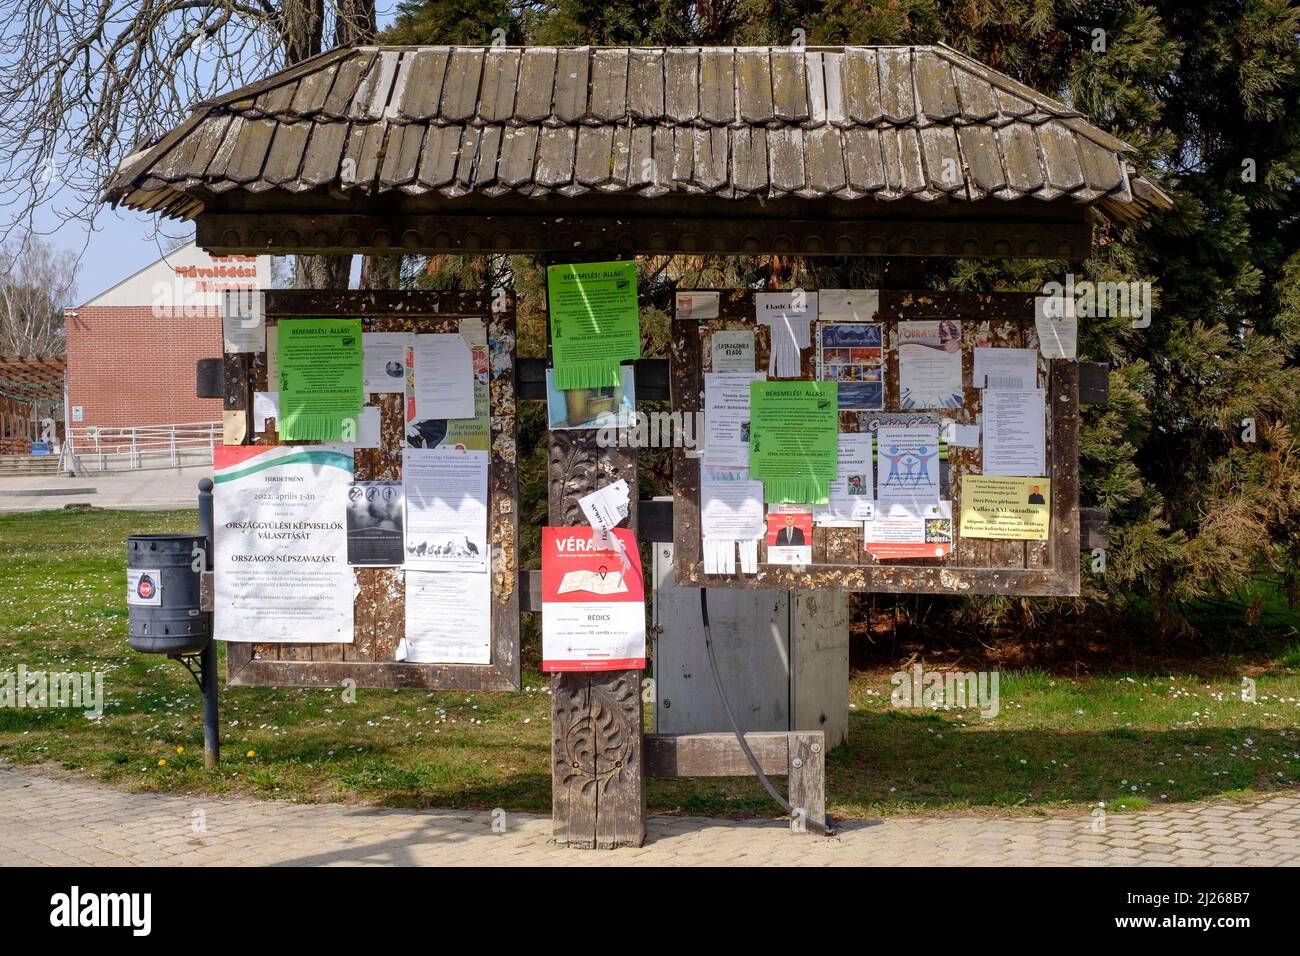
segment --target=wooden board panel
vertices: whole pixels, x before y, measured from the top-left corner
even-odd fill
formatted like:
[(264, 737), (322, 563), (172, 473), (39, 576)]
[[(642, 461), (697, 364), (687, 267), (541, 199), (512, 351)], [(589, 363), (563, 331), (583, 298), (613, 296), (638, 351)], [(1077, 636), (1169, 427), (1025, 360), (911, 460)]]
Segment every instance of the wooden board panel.
[[(948, 480), (954, 515), (954, 548), (949, 556), (878, 561), (864, 550), (860, 533), (850, 529), (813, 528), (813, 564), (799, 568), (765, 563), (766, 546), (761, 542), (758, 574), (704, 575), (699, 517), (700, 463), (683, 449), (674, 449), (674, 530), (676, 578), (682, 585), (799, 590), (823, 588), (908, 593), (1077, 595), (1079, 587), (1078, 463), (1077, 459), (1078, 365), (1071, 361), (1039, 359), (1039, 385), (1046, 390), (1047, 477), (1052, 479), (1052, 522), (1049, 542), (995, 541), (962, 537), (959, 520), (962, 477), (982, 472), (982, 449), (948, 448)], [(876, 321), (884, 326), (886, 349), (885, 413), (898, 412), (897, 324), (902, 321), (953, 318), (963, 323), (963, 382), (972, 382), (973, 349), (978, 343), (1012, 347), (1037, 347), (1032, 293), (978, 293), (882, 291)], [(709, 339), (717, 330), (750, 329), (756, 333), (756, 370), (766, 370), (769, 343), (768, 329), (755, 323), (753, 292), (722, 291), (718, 319), (674, 322), (671, 350), (672, 410), (689, 416), (703, 408), (703, 375), (710, 367)], [(965, 424), (975, 424), (981, 407), (981, 391), (966, 385), (962, 407), (932, 413)], [(870, 429), (871, 412), (841, 412), (841, 431)], [(816, 325), (802, 359), (803, 378), (816, 377)]]
[[(360, 687), (420, 687), (432, 689), (517, 689), (520, 685), (518, 565), (517, 467), (515, 447), (516, 398), (514, 376), (515, 320), (513, 298), (494, 299), (493, 293), (317, 290), (281, 290), (265, 293), (264, 308), (268, 327), (287, 317), (360, 316), (365, 331), (457, 332), (463, 318), (485, 322), (488, 338), (490, 415), (489, 532), (492, 549), (492, 662), (486, 665), (420, 664), (395, 661), (395, 651), (404, 631), (404, 574), (400, 568), (356, 568), (353, 641), (349, 644), (228, 644), (228, 683), (258, 686), (336, 686), (349, 677)], [(356, 450), (354, 470), (357, 480), (400, 480), (405, 428), (401, 395), (367, 395), (367, 404), (381, 408), (381, 448)], [(241, 356), (227, 355), (227, 407), (256, 391), (268, 390), (266, 352)], [(273, 419), (262, 434), (250, 435), (249, 443), (273, 445), (279, 441)]]

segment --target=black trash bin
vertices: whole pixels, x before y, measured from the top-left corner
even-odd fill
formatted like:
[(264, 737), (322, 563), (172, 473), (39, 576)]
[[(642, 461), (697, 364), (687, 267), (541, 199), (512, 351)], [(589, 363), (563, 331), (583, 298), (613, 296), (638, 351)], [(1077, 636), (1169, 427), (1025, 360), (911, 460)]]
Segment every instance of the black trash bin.
[(200, 610), (200, 574), (194, 570), (195, 547), (206, 548), (206, 537), (194, 534), (173, 535), (135, 535), (128, 537), (127, 558), (129, 641), (131, 647), (140, 652), (170, 654), (192, 654), (201, 651), (211, 639), (210, 616)]

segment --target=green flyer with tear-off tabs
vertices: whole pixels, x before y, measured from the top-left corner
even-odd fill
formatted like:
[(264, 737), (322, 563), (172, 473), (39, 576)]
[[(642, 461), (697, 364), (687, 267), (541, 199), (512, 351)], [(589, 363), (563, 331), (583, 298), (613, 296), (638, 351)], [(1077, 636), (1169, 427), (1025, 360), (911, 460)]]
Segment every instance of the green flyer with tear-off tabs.
[(547, 273), (549, 317), (555, 387), (562, 390), (618, 386), (620, 382), (619, 363), (640, 358), (640, 340), (635, 261), (611, 261), (548, 266)]
[(756, 381), (751, 383), (749, 469), (751, 478), (763, 480), (765, 502), (774, 503), (824, 504), (828, 501), (830, 484), (837, 476), (838, 419), (837, 382)]
[(280, 440), (356, 441), (357, 418), (365, 401), (363, 385), (361, 323), (359, 319), (312, 319), (280, 322), (277, 327), (278, 370), (281, 417), (278, 427)]

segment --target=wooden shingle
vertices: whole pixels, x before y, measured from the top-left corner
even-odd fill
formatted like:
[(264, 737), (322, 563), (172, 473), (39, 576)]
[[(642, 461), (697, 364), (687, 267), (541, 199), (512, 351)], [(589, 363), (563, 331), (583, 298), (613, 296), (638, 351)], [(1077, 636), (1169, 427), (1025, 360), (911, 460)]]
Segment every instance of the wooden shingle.
[(606, 122), (614, 122), (625, 118), (627, 113), (627, 95), (629, 60), (629, 51), (625, 49), (602, 49), (594, 53), (591, 69), (591, 91), (589, 112), (595, 119)]
[(736, 189), (749, 193), (765, 190), (768, 184), (768, 156), (766, 132), (763, 128), (742, 127), (731, 131), (732, 183)]
[(899, 125), (911, 122), (915, 116), (915, 92), (911, 64), (911, 51), (906, 48), (886, 48), (879, 51), (878, 57), (881, 103), (883, 117), (892, 124)]
[(664, 66), (665, 115), (669, 120), (679, 123), (690, 122), (698, 116), (700, 99), (699, 78), (700, 61), (698, 51), (694, 49), (669, 49), (665, 51)]
[(332, 119), (346, 118), (350, 107), (362, 79), (370, 70), (378, 58), (377, 52), (369, 51), (360, 51), (355, 55), (351, 56), (337, 64), (335, 78), (320, 112), (326, 117)]
[(280, 186), (293, 181), (298, 177), (311, 127), (311, 123), (305, 122), (277, 124), (261, 177), (267, 184)]
[(448, 47), (417, 51), (414, 56), (404, 61), (402, 69), (406, 76), (402, 95), (395, 104), (399, 116), (418, 121), (426, 121), (438, 115), (444, 79), (450, 52)]
[(736, 83), (741, 121), (751, 124), (766, 124), (774, 118), (771, 70), (767, 48), (747, 48), (738, 50), (736, 56)]
[(957, 133), (959, 145), (970, 180), (977, 189), (985, 193), (994, 193), (1006, 188), (1006, 175), (998, 149), (995, 129), (984, 126), (969, 125), (958, 128)]
[(705, 190), (712, 191), (719, 189), (728, 182), (729, 164), (728, 131), (724, 126), (694, 129), (693, 160), (693, 182)]
[(636, 119), (650, 121), (659, 119), (664, 113), (664, 55), (662, 50), (635, 49), (630, 51), (627, 87), (627, 111)]
[(883, 118), (883, 112), (877, 54), (874, 49), (852, 48), (846, 50), (843, 57), (841, 75), (847, 114), (854, 122), (872, 126)]
[(520, 70), (521, 52), (516, 49), (493, 48), (488, 51), (484, 62), (482, 88), (480, 93), (479, 118), (488, 123), (498, 123), (506, 121), (513, 116), (516, 89)]
[(417, 176), (420, 183), (429, 188), (441, 188), (451, 183), (455, 175), (460, 149), (460, 143), (464, 130), (456, 126), (430, 127), (426, 139)]
[(769, 177), (772, 191), (785, 193), (803, 189), (807, 184), (804, 165), (803, 132), (800, 128), (785, 127), (778, 129), (769, 130), (767, 136)]
[(585, 185), (595, 186), (605, 182), (609, 179), (611, 171), (611, 161), (614, 133), (614, 127), (610, 125), (580, 127), (578, 131), (574, 175), (576, 181)]
[(932, 125), (919, 130), (928, 187), (947, 193), (953, 193), (965, 188), (965, 173), (962, 165), (956, 132), (952, 126)]
[(1047, 122), (1036, 129), (1039, 151), (1042, 157), (1048, 183), (1052, 188), (1064, 192), (1072, 192), (1085, 184), (1074, 137), (1066, 127), (1056, 122)]
[(735, 93), (734, 54), (730, 48), (702, 49), (700, 55), (699, 90), (699, 115), (701, 120), (713, 124), (727, 124), (735, 119)]
[(517, 187), (532, 181), (538, 134), (538, 128), (534, 126), (507, 127), (503, 137), (498, 168), (498, 181), (509, 187)]
[(886, 182), (884, 171), (879, 130), (858, 126), (843, 129), (843, 145), (848, 181), (851, 188), (864, 193), (873, 193), (885, 188)]
[(805, 57), (802, 49), (773, 49), (771, 55), (772, 86), (774, 110), (777, 118), (787, 122), (802, 122), (809, 117), (808, 87), (805, 69)]
[(545, 128), (540, 132), (537, 153), (537, 163), (533, 179), (535, 183), (550, 188), (555, 188), (572, 181), (576, 140), (576, 130), (572, 127), (559, 127), (557, 128)]
[(523, 51), (514, 116), (516, 120), (529, 123), (540, 122), (551, 115), (557, 63), (557, 51), (553, 48), (531, 48)]
[(588, 113), (588, 90), (590, 66), (590, 50), (586, 48), (559, 50), (557, 58), (553, 114), (562, 123), (572, 123), (581, 119)]
[(443, 86), (439, 112), (441, 118), (450, 122), (460, 122), (468, 119), (476, 114), (482, 69), (486, 52), (480, 48), (457, 47), (451, 53)]
[(1008, 187), (1022, 193), (1038, 190), (1045, 182), (1040, 164), (1034, 128), (1028, 124), (1016, 122), (999, 129), (996, 134), (1006, 173)]
[(931, 122), (945, 122), (958, 115), (959, 107), (956, 89), (951, 70), (946, 60), (926, 51), (915, 51), (913, 55), (913, 70), (921, 111), (925, 119)]
[(340, 161), (348, 130), (348, 124), (341, 122), (323, 124), (313, 124), (300, 167), (299, 180), (304, 188), (317, 188), (335, 181), (340, 174)]
[(826, 125), (804, 132), (808, 186), (819, 193), (830, 194), (843, 188), (847, 185), (840, 129), (833, 126)]

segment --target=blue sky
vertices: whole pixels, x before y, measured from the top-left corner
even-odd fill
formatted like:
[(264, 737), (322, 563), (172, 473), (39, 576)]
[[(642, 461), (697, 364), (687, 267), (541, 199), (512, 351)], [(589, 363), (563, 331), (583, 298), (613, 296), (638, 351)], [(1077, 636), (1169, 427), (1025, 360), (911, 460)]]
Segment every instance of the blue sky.
[[(45, 208), (36, 212), (35, 231), (58, 249), (72, 250), (81, 259), (74, 300), (82, 303), (160, 257), (166, 250), (174, 246), (176, 238), (193, 238), (193, 225), (104, 206), (100, 209), (91, 228), (81, 221), (64, 221), (53, 209)], [(380, 30), (390, 25), (395, 17), (395, 0), (378, 0)], [(0, 206), (14, 193), (14, 186), (0, 183)], [(62, 197), (56, 205), (67, 205), (70, 197)]]

